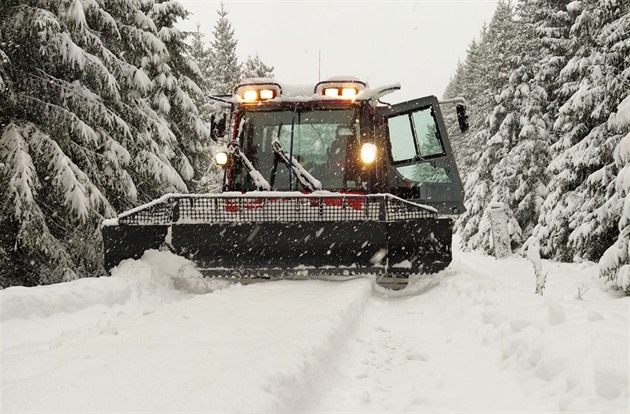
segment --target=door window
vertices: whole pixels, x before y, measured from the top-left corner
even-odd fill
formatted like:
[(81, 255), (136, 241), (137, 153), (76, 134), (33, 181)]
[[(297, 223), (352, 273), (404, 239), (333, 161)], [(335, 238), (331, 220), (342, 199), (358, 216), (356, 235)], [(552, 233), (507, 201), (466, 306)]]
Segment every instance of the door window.
[(401, 162), (425, 159), (437, 157), (445, 155), (444, 151), (430, 106), (410, 113), (406, 113), (388, 118), (388, 125), (391, 144), (392, 156), (394, 162)]
[(443, 155), (444, 151), (441, 142), (437, 133), (437, 126), (429, 108), (412, 113), (411, 115), (417, 136), (420, 156), (424, 158), (429, 158)]
[(404, 115), (400, 116), (394, 117), (388, 119), (390, 135), (396, 138), (391, 140), (391, 146), (393, 161), (396, 162), (414, 158), (416, 151), (412, 129), (412, 127), (408, 115)]
[(418, 163), (415, 164), (398, 167), (397, 170), (402, 176), (412, 181), (428, 183), (450, 183), (451, 180), (443, 168), (433, 166), (428, 163)]

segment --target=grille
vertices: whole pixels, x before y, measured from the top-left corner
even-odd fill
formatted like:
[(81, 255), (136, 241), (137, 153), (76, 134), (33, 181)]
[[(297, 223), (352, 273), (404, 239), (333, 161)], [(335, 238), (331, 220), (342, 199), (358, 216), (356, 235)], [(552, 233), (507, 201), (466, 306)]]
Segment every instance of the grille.
[(408, 202), (388, 194), (370, 195), (329, 195), (323, 196), (308, 194), (274, 195), (248, 195), (208, 194), (206, 195), (172, 195), (164, 197), (157, 203), (151, 203), (120, 215), (118, 224), (135, 225), (168, 225), (172, 223), (255, 222), (305, 222), (356, 221), (389, 221), (434, 218), (438, 215), (432, 209)]

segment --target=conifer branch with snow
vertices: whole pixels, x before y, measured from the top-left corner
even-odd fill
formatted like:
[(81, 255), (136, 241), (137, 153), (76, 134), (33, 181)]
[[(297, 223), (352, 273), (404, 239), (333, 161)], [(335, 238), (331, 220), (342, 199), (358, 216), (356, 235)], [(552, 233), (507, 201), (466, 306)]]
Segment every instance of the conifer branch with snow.
[(178, 2), (157, 0), (110, 2), (70, 0), (15, 0), (0, 6), (0, 172), (0, 195), (3, 203), (0, 217), (0, 285), (53, 283), (74, 278), (103, 274), (99, 224), (103, 218), (161, 195), (166, 191), (187, 192), (195, 177), (203, 175), (209, 144), (209, 125), (201, 119), (195, 102), (202, 91), (196, 84), (200, 73), (186, 55), (185, 35), (173, 25), (187, 14)]

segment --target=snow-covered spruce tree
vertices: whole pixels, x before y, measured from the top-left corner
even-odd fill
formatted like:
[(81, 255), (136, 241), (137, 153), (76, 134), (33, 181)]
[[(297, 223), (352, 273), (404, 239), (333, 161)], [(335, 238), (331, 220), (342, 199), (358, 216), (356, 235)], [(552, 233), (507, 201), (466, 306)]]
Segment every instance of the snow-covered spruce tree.
[(545, 80), (536, 75), (541, 72), (542, 51), (542, 41), (536, 34), (536, 27), (523, 16), (527, 9), (516, 9), (519, 16), (517, 26), (513, 34), (515, 40), (513, 53), (516, 57), (515, 68), (510, 75), (508, 83), (498, 97), (509, 112), (503, 122), (507, 122), (511, 114), (512, 131), (508, 131), (509, 136), (508, 143), (509, 151), (496, 167), (494, 175), (495, 185), (499, 188), (508, 191), (508, 204), (522, 232), (523, 241), (530, 236), (537, 222), (547, 190), (548, 176), (546, 170), (550, 160), (549, 149), (550, 144), (549, 133), (551, 122), (548, 112), (549, 106)]
[[(547, 96), (546, 105), (544, 109), (546, 122), (553, 122), (557, 117), (559, 108), (567, 99), (564, 91), (566, 87), (564, 82), (560, 80), (560, 73), (571, 56), (571, 50), (570, 29), (579, 13), (577, 3), (569, 0), (530, 0), (519, 3), (519, 9), (521, 17), (536, 33), (540, 48), (540, 61), (534, 73), (537, 84), (543, 88)], [(549, 225), (545, 221), (545, 215), (539, 215), (539, 220), (533, 232), (543, 243), (543, 253), (553, 241), (549, 240)], [(553, 128), (549, 128), (548, 135), (548, 144), (553, 144), (559, 139)], [(547, 196), (546, 200), (557, 197), (552, 187), (552, 194)], [(547, 200), (540, 209), (544, 210), (549, 205)], [(553, 172), (549, 169), (546, 175), (551, 176)], [(553, 158), (555, 154), (550, 152), (549, 157)]]
[(274, 67), (272, 67), (265, 65), (257, 53), (253, 56), (249, 56), (246, 62), (242, 67), (241, 80), (251, 78), (269, 78), (273, 77), (273, 73)]
[[(490, 226), (484, 223), (485, 212), (489, 202), (501, 202), (508, 208), (508, 217), (513, 218), (511, 198), (511, 190), (507, 185), (506, 176), (514, 176), (514, 170), (503, 171), (499, 166), (506, 167), (504, 161), (516, 144), (519, 131), (519, 118), (513, 100), (515, 92), (522, 90), (515, 83), (520, 83), (521, 77), (512, 75), (513, 70), (521, 66), (513, 32), (520, 30), (519, 23), (514, 21), (511, 7), (504, 2), (500, 2), (481, 44), (483, 55), (482, 61), (486, 62), (486, 73), (489, 89), (495, 93), (495, 106), (485, 120), (486, 126), (477, 132), (474, 139), (484, 146), (474, 171), (467, 177), (465, 186), (468, 197), (466, 201), (467, 211), (461, 217), (458, 226), (465, 247), (474, 249), (481, 248), (491, 252), (491, 243)], [(513, 243), (520, 243), (520, 229), (515, 224), (511, 233)]]
[(102, 218), (168, 190), (186, 191), (184, 182), (171, 164), (178, 144), (168, 123), (153, 110), (148, 99), (152, 83), (142, 67), (144, 62), (155, 62), (168, 57), (168, 50), (158, 36), (155, 24), (144, 11), (152, 1), (91, 2), (52, 0), (13, 0), (0, 5), (0, 70), (3, 92), (0, 96), (0, 188), (2, 204), (0, 211), (0, 281), (1, 285), (49, 283), (102, 273), (99, 224)]
[[(71, 31), (82, 32), (82, 13), (73, 8), (76, 4), (55, 4), (49, 9), (30, 3), (14, 1), (0, 8), (0, 40), (4, 53), (5, 92), (14, 99), (3, 100), (0, 140), (0, 188), (2, 192), (1, 229), (3, 250), (9, 258), (0, 270), (2, 285), (47, 283), (77, 277), (77, 271), (86, 272), (94, 271), (97, 259), (94, 247), (98, 238), (94, 233), (100, 216), (114, 213), (98, 188), (86, 173), (98, 169), (93, 157), (97, 150), (118, 160), (116, 154), (107, 153), (107, 136), (96, 131), (124, 127), (117, 118), (87, 86), (93, 87), (110, 99), (116, 99), (117, 93), (113, 76), (98, 57), (80, 48), (69, 35)], [(94, 48), (96, 53), (101, 45), (95, 41)]]
[(234, 87), (238, 84), (241, 74), (241, 69), (237, 58), (236, 51), (237, 41), (234, 36), (234, 31), (227, 17), (228, 13), (222, 1), (218, 11), (219, 17), (214, 27), (213, 36), (210, 49), (210, 90), (213, 95), (229, 95), (233, 93)]
[(487, 113), (482, 125), (475, 119), (472, 124), (479, 128), (472, 137), (483, 150), (474, 152), (475, 168), (466, 178), (467, 202), (467, 211), (460, 219), (457, 226), (466, 248), (481, 248), (492, 253), (491, 237), (487, 209), (490, 203), (501, 202), (507, 209), (511, 242), (513, 249), (529, 236), (537, 222), (541, 206), (546, 195), (547, 174), (545, 169), (549, 161), (549, 137), (548, 131), (551, 121), (546, 114), (547, 94), (540, 78), (536, 76), (541, 58), (541, 43), (535, 32), (535, 27), (521, 16), (514, 20), (510, 7), (501, 2), (480, 46), (481, 54), (479, 60), (486, 63), (486, 67), (479, 75), (489, 87), (485, 91), (481, 91), (478, 96), (495, 92), (491, 109), (487, 101), (479, 104)]
[(155, 110), (167, 121), (179, 145), (175, 146), (175, 164), (180, 175), (191, 189), (195, 189), (201, 181), (214, 165), (211, 160), (210, 149), (210, 131), (209, 126), (200, 115), (197, 104), (205, 99), (206, 95), (196, 82), (203, 82), (203, 74), (196, 63), (189, 56), (185, 40), (186, 34), (179, 31), (175, 26), (176, 20), (186, 18), (188, 12), (177, 2), (166, 0), (157, 0), (147, 14), (155, 23), (159, 38), (167, 48), (168, 54), (161, 62), (151, 61), (143, 67), (153, 79), (153, 102)]
[[(457, 232), (461, 234), (463, 247), (475, 248), (484, 243), (489, 246), (490, 241), (483, 242), (478, 238), (468, 243), (478, 232), (484, 213), (484, 209), (490, 201), (490, 195), (488, 183), (491, 178), (490, 173), (490, 164), (494, 162), (492, 148), (486, 148), (489, 135), (485, 127), (487, 114), (490, 109), (490, 104), (494, 102), (494, 89), (489, 83), (489, 79), (482, 74), (488, 70), (485, 50), (488, 44), (487, 40), (488, 30), (485, 26), (478, 42), (474, 40), (469, 47), (467, 57), (462, 69), (461, 76), (454, 79), (458, 84), (447, 86), (446, 98), (453, 98), (457, 96), (462, 96), (467, 99), (467, 110), (469, 118), (470, 128), (468, 133), (458, 137), (456, 133), (453, 140), (453, 146), (458, 148), (458, 165), (464, 179), (464, 186), (467, 192), (466, 205), (467, 210), (456, 223), (455, 227)], [(485, 163), (489, 165), (485, 168), (480, 168), (479, 158)], [(471, 190), (476, 187), (476, 183), (481, 183), (473, 194)]]
[(447, 87), (444, 94), (445, 98), (465, 97), (467, 104), (467, 111), (470, 127), (468, 134), (459, 134), (456, 118), (449, 122), (449, 131), (453, 131), (452, 138), (453, 147), (457, 158), (458, 166), (463, 177), (467, 179), (472, 170), (477, 166), (478, 156), (488, 137), (484, 131), (487, 114), (494, 106), (494, 99), (496, 92), (490, 82), (490, 78), (485, 76), (485, 71), (488, 69), (485, 50), (489, 43), (485, 40), (488, 33), (485, 26), (481, 33), (479, 41), (473, 40), (470, 44), (465, 62), (461, 65), (459, 74), (454, 77)]
[[(608, 131), (607, 119), (630, 89), (621, 74), (628, 65), (628, 17), (627, 6), (621, 2), (604, 0), (600, 1), (571, 2), (569, 10), (578, 15), (571, 29), (571, 48), (572, 56), (560, 73), (560, 80), (564, 83), (559, 95), (568, 97), (560, 107), (554, 128), (559, 138), (552, 148), (555, 157), (549, 167), (553, 177), (549, 185), (550, 193), (546, 200), (535, 233), (541, 242), (542, 254), (562, 260), (573, 260), (579, 257), (597, 261), (606, 248), (613, 243), (616, 233), (616, 219), (601, 208), (614, 193), (614, 162), (612, 154), (621, 136)], [(611, 30), (610, 25), (617, 27)]]
[[(193, 95), (201, 117), (207, 124), (211, 126), (210, 134), (211, 138), (215, 141), (223, 135), (224, 126), (227, 121), (225, 111), (208, 98), (212, 95), (210, 90), (211, 70), (211, 61), (210, 50), (206, 46), (203, 35), (200, 29), (200, 24), (197, 24), (195, 32), (189, 33), (189, 42), (188, 53), (190, 58), (199, 68), (201, 74), (201, 78), (198, 84), (203, 93), (203, 96)], [(219, 190), (222, 175), (222, 171), (216, 167), (215, 163), (209, 162), (209, 166), (199, 171), (205, 171), (200, 180), (195, 182), (195, 190), (201, 192), (215, 192)], [(202, 152), (207, 153), (206, 148)], [(208, 156), (207, 161), (211, 160)]]
[[(478, 214), (483, 211), (483, 202), (497, 196), (490, 181), (477, 187), (483, 178), (504, 184), (494, 187), (499, 194), (507, 189), (511, 197), (529, 193), (530, 201), (510, 205), (522, 225), (525, 219), (518, 211), (532, 213), (522, 231), (527, 237), (536, 208), (545, 192), (544, 185), (546, 175), (551, 177), (546, 197), (533, 233), (540, 240), (543, 255), (562, 260), (587, 259), (596, 261), (617, 238), (622, 245), (625, 235), (619, 224), (622, 214), (619, 177), (624, 161), (623, 150), (620, 140), (627, 132), (611, 121), (611, 114), (629, 93), (630, 65), (630, 3), (617, 0), (587, 0), (579, 1), (531, 0), (519, 3), (519, 23), (530, 26), (539, 36), (528, 36), (540, 43), (533, 49), (539, 53), (526, 52), (527, 57), (538, 56), (527, 64), (521, 55), (522, 66), (501, 66), (509, 69), (510, 77), (506, 87), (498, 94), (498, 105), (490, 111), (485, 107), (490, 127), (497, 118), (502, 119), (498, 130), (503, 139), (510, 130), (520, 130), (514, 148), (503, 153), (495, 170), (489, 175), (484, 167), (490, 157), (485, 146), (472, 152), (474, 160), (481, 160), (476, 170), (472, 171), (467, 180), (469, 210), (457, 224), (465, 242), (470, 239), (469, 247), (480, 244), (485, 226)], [(486, 50), (492, 50), (481, 41), (479, 47), (490, 85), (496, 84), (497, 75), (489, 64), (502, 56), (498, 50), (487, 59)], [(529, 157), (529, 168), (519, 162), (528, 159), (527, 154), (544, 155), (545, 142), (552, 143), (550, 163), (546, 173)], [(472, 131), (472, 138), (487, 139), (491, 145), (497, 137), (490, 128)], [(516, 57), (531, 44), (520, 39), (518, 48), (508, 54)], [(521, 180), (528, 175), (539, 180), (525, 179), (525, 188), (513, 190), (514, 179)], [(503, 33), (508, 38), (520, 35), (518, 30)], [(630, 266), (624, 271), (615, 273), (630, 276)], [(519, 84), (515, 81), (526, 78), (531, 80)], [(478, 119), (471, 117), (473, 128)], [(553, 127), (550, 131), (547, 126), (551, 120)], [(464, 84), (458, 90), (471, 88)], [(511, 112), (515, 115), (509, 123)]]
[(201, 31), (200, 24), (197, 22), (195, 31), (189, 33), (189, 44), (188, 53), (193, 62), (195, 62), (199, 69), (202, 75), (198, 84), (204, 94), (204, 98), (210, 94), (209, 88), (209, 84), (211, 77), (210, 66), (211, 68), (210, 59), (210, 52), (204, 40), (204, 35)]
[[(557, 97), (564, 84), (559, 79), (561, 70), (564, 68), (570, 56), (571, 43), (570, 38), (570, 30), (578, 14), (578, 3), (571, 0), (528, 0), (519, 2), (519, 16), (531, 26), (539, 41), (540, 52), (539, 50), (540, 61), (535, 75), (539, 83), (546, 90), (548, 106), (544, 109), (549, 119), (556, 120), (559, 106), (564, 102)], [(551, 142), (555, 142), (554, 134), (550, 134)]]
[[(599, 260), (604, 252), (618, 237), (618, 225), (622, 211), (609, 208), (609, 201), (618, 199), (616, 180), (620, 165), (611, 154), (620, 149), (617, 145), (629, 130), (621, 125), (622, 112), (617, 113), (617, 122), (611, 123), (611, 113), (617, 110), (622, 100), (630, 95), (630, 3), (619, 1), (599, 1), (594, 5), (594, 19), (601, 28), (597, 38), (599, 49), (594, 58), (594, 62), (601, 62), (601, 78), (595, 68), (591, 73), (592, 83), (602, 91), (598, 105), (594, 110), (594, 115), (600, 111), (603, 121), (601, 138), (589, 144), (593, 147), (585, 152), (598, 158), (601, 167), (590, 175), (575, 191), (584, 194), (586, 202), (581, 204), (573, 221), (575, 229), (569, 237), (569, 247), (574, 250), (576, 257), (592, 260)], [(594, 131), (600, 130), (599, 125)]]
[(154, 90), (167, 75), (154, 70), (155, 66), (159, 66), (164, 62), (170, 61), (169, 49), (160, 39), (157, 26), (150, 16), (155, 2), (151, 0), (121, 2), (106, 11), (117, 21), (120, 37), (108, 37), (104, 39), (112, 49), (125, 58), (132, 66), (141, 69), (136, 73), (144, 75), (136, 78), (137, 85), (142, 88), (140, 93), (125, 93), (129, 107), (124, 119), (136, 130), (134, 140), (130, 146), (133, 162), (134, 175), (139, 200), (145, 201), (153, 199), (167, 192), (183, 192), (188, 190), (183, 178), (178, 171), (181, 167), (179, 143), (170, 123), (156, 108), (171, 104), (165, 99), (160, 100), (161, 95)]
[[(599, 262), (600, 275), (620, 288), (630, 295), (630, 94), (619, 106), (617, 113), (613, 114), (609, 121), (610, 130), (626, 134), (616, 148), (614, 153), (615, 163), (618, 172), (614, 182), (615, 192), (606, 202), (602, 210), (619, 217), (618, 224), (618, 236), (616, 242), (607, 249)], [(630, 64), (626, 70), (630, 73)]]

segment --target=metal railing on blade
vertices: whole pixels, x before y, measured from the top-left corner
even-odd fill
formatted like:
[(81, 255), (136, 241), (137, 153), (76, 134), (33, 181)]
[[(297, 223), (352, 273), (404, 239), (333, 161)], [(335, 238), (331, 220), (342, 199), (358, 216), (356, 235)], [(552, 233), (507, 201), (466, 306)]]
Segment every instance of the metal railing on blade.
[(171, 195), (163, 197), (158, 203), (154, 202), (140, 207), (119, 216), (119, 225), (163, 225), (192, 223), (239, 222), (299, 222), (362, 221), (384, 221), (435, 218), (438, 214), (430, 208), (409, 202), (387, 194), (363, 195), (346, 194), (330, 195), (298, 194), (276, 195), (257, 194), (251, 195), (245, 194), (239, 195), (214, 194), (194, 195)]

